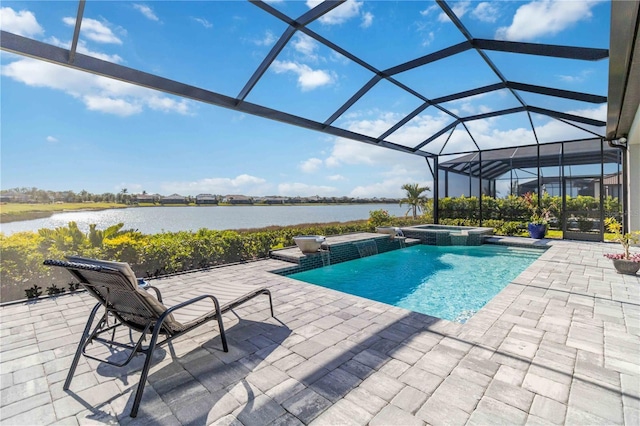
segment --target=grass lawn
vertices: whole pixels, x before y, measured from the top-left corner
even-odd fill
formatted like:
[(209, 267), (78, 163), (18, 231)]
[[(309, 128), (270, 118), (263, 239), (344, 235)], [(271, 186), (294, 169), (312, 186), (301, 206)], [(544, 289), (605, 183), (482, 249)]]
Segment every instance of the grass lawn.
[[(547, 231), (545, 238), (554, 239), (562, 239), (563, 237), (563, 232), (560, 230), (554, 230), (552, 229)], [(615, 235), (611, 233), (605, 233), (604, 236), (604, 241), (607, 242), (613, 242), (615, 237)], [(529, 237), (528, 231), (525, 231), (517, 235), (519, 236), (524, 237)]]
[(94, 203), (78, 203), (44, 204), (10, 203), (4, 203), (0, 204), (0, 223), (35, 219), (48, 217), (55, 213), (64, 211), (81, 210), (98, 210), (118, 208), (124, 208), (128, 207), (127, 205), (104, 202), (98, 202)]

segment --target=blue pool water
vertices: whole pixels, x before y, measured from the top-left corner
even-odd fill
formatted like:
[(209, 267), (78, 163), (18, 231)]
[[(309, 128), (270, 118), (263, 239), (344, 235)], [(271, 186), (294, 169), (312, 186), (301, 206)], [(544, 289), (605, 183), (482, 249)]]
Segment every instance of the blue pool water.
[(480, 246), (441, 246), (419, 245), (294, 274), (288, 277), (444, 319), (464, 323), (541, 255), (542, 250), (484, 244)]

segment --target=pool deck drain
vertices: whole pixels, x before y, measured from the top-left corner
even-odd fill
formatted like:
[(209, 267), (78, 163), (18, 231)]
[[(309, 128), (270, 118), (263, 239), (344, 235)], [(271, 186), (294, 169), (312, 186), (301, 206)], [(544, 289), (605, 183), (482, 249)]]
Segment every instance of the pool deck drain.
[(83, 424), (88, 423), (242, 425), (293, 424), (331, 425), (450, 424), (486, 425), (491, 424), (640, 424), (640, 277), (616, 274), (611, 263), (603, 254), (618, 251), (618, 245), (561, 241), (515, 239), (549, 247), (547, 251), (465, 324), (453, 323), (272, 274), (287, 262), (270, 259), (152, 280), (152, 284), (160, 288), (168, 306), (187, 290), (206, 293), (208, 282), (240, 282), (271, 287), (277, 319), (269, 318), (267, 301), (258, 299), (224, 315), (231, 351), (221, 353), (219, 336), (214, 326), (203, 326), (160, 350), (160, 358), (152, 368), (137, 420), (128, 417), (140, 368), (118, 369), (83, 359), (68, 393), (61, 386), (93, 300), (83, 293), (0, 307), (0, 420), (7, 425)]

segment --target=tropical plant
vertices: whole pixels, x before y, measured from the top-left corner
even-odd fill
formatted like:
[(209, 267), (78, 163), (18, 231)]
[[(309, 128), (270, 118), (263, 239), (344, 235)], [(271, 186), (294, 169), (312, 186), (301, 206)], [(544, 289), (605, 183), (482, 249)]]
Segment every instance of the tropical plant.
[(120, 235), (130, 231), (121, 231), (125, 223), (118, 223), (118, 224), (110, 226), (104, 230), (100, 230), (96, 229), (96, 224), (89, 224), (89, 228), (88, 239), (93, 248), (101, 247), (106, 239), (113, 238)]
[(402, 185), (401, 189), (406, 190), (406, 198), (400, 199), (400, 206), (406, 205), (410, 206), (405, 214), (406, 216), (410, 212), (412, 212), (413, 219), (417, 219), (418, 215), (418, 212), (423, 211), (427, 202), (427, 197), (422, 195), (425, 192), (430, 191), (430, 188), (427, 186), (421, 186), (417, 183), (412, 184), (409, 183)]
[(390, 225), (392, 220), (392, 216), (387, 212), (389, 211), (382, 209), (374, 210), (369, 212), (370, 216), (368, 222), (374, 227), (385, 226)]
[(640, 239), (640, 231), (634, 231), (622, 234), (622, 225), (614, 217), (607, 217), (605, 220), (605, 225), (608, 231), (614, 235), (613, 241), (619, 242), (623, 246), (624, 253), (612, 254), (605, 254), (604, 256), (610, 259), (619, 259), (630, 260), (636, 262), (640, 262), (640, 254), (630, 255), (630, 245), (638, 243)]
[(42, 295), (42, 288), (40, 287), (36, 284), (35, 283), (32, 287), (25, 289), (26, 297), (29, 299), (36, 298)]
[(538, 225), (547, 224), (551, 216), (551, 211), (556, 208), (552, 200), (550, 205), (546, 203), (538, 202), (538, 198), (537, 195), (530, 192), (527, 192), (523, 197), (523, 201), (525, 205), (530, 212), (530, 218), (529, 223)]

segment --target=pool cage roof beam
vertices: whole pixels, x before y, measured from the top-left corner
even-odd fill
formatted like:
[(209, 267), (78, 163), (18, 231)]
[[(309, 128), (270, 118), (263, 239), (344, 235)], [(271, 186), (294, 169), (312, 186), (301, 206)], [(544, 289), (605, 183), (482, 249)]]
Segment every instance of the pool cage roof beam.
[[(324, 15), (340, 5), (347, 0), (334, 1), (328, 0), (321, 3), (292, 22), (288, 22), (289, 25), (283, 34), (278, 40), (243, 88), (237, 98), (239, 100), (244, 100), (249, 93), (279, 54), (284, 48), (299, 27), (303, 27), (308, 24)], [(255, 4), (259, 4), (263, 2), (251, 1)]]
[(68, 64), (68, 50), (54, 46), (4, 31), (0, 31), (0, 41), (3, 50), (84, 71), (178, 96), (250, 114), (349, 139), (374, 145), (378, 145), (398, 151), (425, 157), (431, 156), (427, 153), (414, 153), (411, 149), (404, 146), (385, 141), (381, 143), (374, 138), (344, 129), (324, 125), (318, 122), (244, 101), (239, 102), (234, 98), (131, 68), (126, 67), (83, 54), (77, 54), (73, 64)]
[[(460, 123), (464, 124), (465, 122), (505, 115), (523, 112), (532, 112), (551, 117), (600, 137), (602, 136), (576, 125), (572, 123), (567, 123), (566, 120), (578, 122), (589, 125), (602, 127), (607, 124), (602, 121), (580, 116), (560, 112), (532, 106), (518, 107), (490, 112), (461, 118), (443, 128), (418, 145), (413, 148), (413, 150), (419, 150), (445, 133)], [(467, 129), (474, 143), (473, 137)], [(533, 127), (535, 132), (535, 126), (531, 126)]]
[[(526, 111), (535, 135), (531, 112), (547, 115), (562, 121), (566, 120), (596, 126), (604, 126), (603, 122), (560, 112), (527, 105), (517, 92), (523, 91), (593, 103), (605, 102), (607, 97), (508, 81), (485, 53), (490, 50), (519, 54), (537, 55), (582, 60), (599, 60), (608, 57), (608, 50), (591, 48), (489, 40), (474, 38), (444, 0), (436, 2), (467, 40), (463, 42), (430, 54), (381, 71), (309, 29), (307, 25), (343, 4), (346, 0), (327, 0), (294, 20), (263, 1), (249, 0), (252, 4), (287, 24), (287, 28), (271, 51), (254, 72), (236, 98), (231, 97), (84, 55), (76, 54), (74, 47), (78, 42), (85, 0), (79, 0), (78, 12), (71, 49), (67, 50), (14, 34), (1, 31), (0, 47), (4, 50), (175, 95), (325, 133), (424, 157), (433, 155), (419, 149), (451, 129), (446, 145), (457, 125), (462, 123), (474, 144), (479, 149), (472, 132), (465, 126), (466, 121)], [(344, 56), (373, 73), (373, 77), (323, 123), (248, 102), (245, 99), (292, 37), (296, 31), (300, 31), (332, 50)], [(475, 49), (499, 79), (499, 83), (433, 99), (427, 97), (394, 79), (394, 75), (471, 49)], [(386, 80), (422, 100), (423, 104), (406, 116), (377, 138), (368, 136), (330, 125), (382, 79)], [(384, 140), (429, 107), (433, 106), (454, 119), (452, 123), (413, 148), (404, 146)], [(508, 89), (522, 107), (498, 111), (485, 115), (460, 117), (443, 107), (442, 103), (500, 89)], [(566, 123), (581, 128), (573, 123)]]
[(85, 0), (80, 0), (79, 3), (77, 12), (76, 21), (74, 27), (74, 31), (73, 33), (71, 46), (69, 52), (69, 63), (72, 63), (74, 60), (77, 48), (77, 44), (78, 44), (81, 27), (82, 19), (84, 12), (85, 4)]

